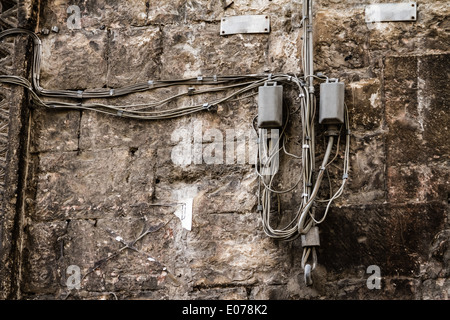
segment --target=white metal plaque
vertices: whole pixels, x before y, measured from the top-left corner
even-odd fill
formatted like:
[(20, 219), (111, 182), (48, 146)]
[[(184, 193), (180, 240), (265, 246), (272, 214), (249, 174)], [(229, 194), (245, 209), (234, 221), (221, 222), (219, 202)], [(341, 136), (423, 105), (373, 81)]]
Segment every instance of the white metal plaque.
[(270, 33), (270, 19), (268, 15), (242, 15), (240, 16), (232, 16), (221, 18), (221, 22), (220, 35), (226, 35), (242, 33)]
[(401, 21), (416, 21), (417, 17), (417, 4), (414, 2), (409, 2), (405, 3), (386, 3), (367, 5), (365, 9), (365, 22), (378, 22)]

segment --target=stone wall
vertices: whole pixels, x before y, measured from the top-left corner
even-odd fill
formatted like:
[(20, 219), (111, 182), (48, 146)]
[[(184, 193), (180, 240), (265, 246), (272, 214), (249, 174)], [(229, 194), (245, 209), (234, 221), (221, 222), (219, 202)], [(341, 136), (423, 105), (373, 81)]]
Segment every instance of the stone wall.
[[(179, 144), (173, 133), (181, 129), (192, 137), (201, 132), (204, 153), (210, 146), (211, 132), (220, 132), (222, 141), (235, 141), (236, 150), (246, 150), (231, 133), (250, 133), (258, 102), (255, 95), (221, 105), (215, 110), (170, 120), (152, 121), (130, 120), (85, 110), (46, 110), (21, 101), (24, 94), (19, 88), (2, 88), (0, 97), (19, 110), (11, 118), (0, 117), (14, 124), (7, 132), (0, 121), (0, 145), (9, 146), (9, 158), (0, 152), (1, 168), (20, 168), (5, 175), (11, 181), (2, 196), (2, 288), (4, 297), (28, 299), (424, 299), (448, 299), (450, 287), (449, 276), (449, 126), (449, 21), (450, 5), (444, 0), (419, 0), (417, 22), (366, 23), (364, 11), (367, 4), (392, 1), (352, 0), (315, 0), (314, 5), (314, 70), (346, 82), (346, 103), (349, 110), (351, 134), (349, 182), (343, 195), (336, 201), (320, 228), (321, 242), (311, 288), (304, 285), (300, 241), (277, 242), (264, 235), (257, 207), (258, 179), (248, 154), (245, 162), (236, 159), (218, 164), (204, 162), (179, 165), (172, 155)], [(78, 90), (119, 87), (152, 79), (174, 79), (203, 76), (285, 72), (301, 74), (302, 1), (273, 0), (205, 1), (78, 1), (52, 0), (48, 1), (24, 1), (13, 24), (36, 30), (43, 43), (41, 85), (45, 88)], [(271, 18), (270, 34), (219, 35), (221, 17), (263, 13)], [(188, 89), (183, 86), (98, 101), (125, 104), (155, 101)], [(24, 61), (32, 56), (24, 50), (25, 37), (11, 45), (15, 50), (16, 67), (2, 59), (2, 74), (27, 73)], [(292, 114), (287, 132), (289, 152), (301, 154), (300, 115)], [(280, 189), (291, 185), (300, 167), (299, 161), (285, 157), (281, 159)], [(284, 213), (292, 214), (300, 202), (301, 189), (281, 197)], [(80, 29), (69, 29), (67, 9), (71, 4), (80, 7)], [(336, 187), (342, 174), (337, 166), (332, 168), (321, 192), (327, 198), (329, 186)], [(369, 288), (367, 267), (377, 265), (381, 272), (381, 288)], [(285, 103), (292, 111), (298, 107), (297, 90), (285, 85)], [(191, 200), (193, 211), (190, 231), (180, 220)], [(70, 289), (73, 267), (80, 269), (81, 281), (79, 288)], [(177, 104), (198, 102), (221, 94), (181, 98)], [(318, 161), (323, 156), (324, 140), (323, 129), (318, 128)], [(121, 241), (134, 241), (146, 231), (145, 235), (125, 250)], [(58, 32), (41, 32), (57, 25)], [(12, 158), (9, 167), (1, 160)]]
[[(28, 164), (27, 153), (30, 113), (28, 107), (28, 98), (26, 94), (21, 88), (1, 85), (0, 90), (0, 122), (2, 138), (0, 144), (0, 240), (0, 298), (20, 298), (21, 269), (21, 249), (24, 238), (23, 230), (24, 204), (24, 191), (27, 187), (26, 181), (28, 176), (27, 172)], [(1, 39), (0, 51), (1, 55), (0, 66), (1, 74), (12, 74), (24, 77), (28, 75), (28, 64), (29, 44), (26, 37), (8, 38)], [(23, 28), (32, 28), (31, 9), (26, 2), (14, 1), (3, 1), (0, 16), (0, 25), (2, 30), (16, 27)]]

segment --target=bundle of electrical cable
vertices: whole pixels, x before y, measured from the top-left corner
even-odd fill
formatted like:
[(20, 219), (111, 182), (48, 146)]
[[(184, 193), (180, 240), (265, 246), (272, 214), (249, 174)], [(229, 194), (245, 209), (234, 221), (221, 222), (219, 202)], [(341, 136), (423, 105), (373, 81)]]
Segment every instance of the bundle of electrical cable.
[[(303, 145), (303, 151), (301, 156), (296, 155), (289, 152), (286, 147), (287, 140), (285, 136), (285, 131), (289, 116), (289, 112), (285, 123), (281, 130), (277, 145), (271, 148), (271, 153), (262, 155), (269, 149), (267, 146), (258, 149), (255, 169), (260, 181), (260, 189), (261, 213), (264, 232), (270, 237), (278, 240), (287, 241), (291, 241), (297, 238), (302, 234), (306, 234), (313, 225), (318, 225), (324, 221), (329, 211), (332, 202), (341, 196), (348, 180), (349, 160), (349, 153), (350, 137), (348, 127), (348, 113), (346, 109), (345, 115), (346, 119), (344, 126), (346, 130), (345, 139), (345, 147), (343, 153), (343, 172), (341, 184), (336, 192), (330, 191), (330, 195), (329, 199), (318, 199), (319, 190), (326, 171), (331, 164), (337, 159), (339, 154), (340, 134), (337, 139), (335, 156), (329, 161), (335, 139), (334, 135), (329, 137), (326, 150), (323, 157), (317, 176), (313, 176), (314, 168), (311, 139), (307, 130), (313, 123), (313, 119), (309, 124), (302, 120), (303, 130), (303, 135), (302, 139)], [(278, 171), (275, 171), (273, 163), (275, 157), (282, 152), (290, 157), (301, 159), (301, 172), (294, 180), (291, 186), (283, 190), (275, 190), (274, 185), (277, 180)], [(279, 227), (272, 226), (271, 222), (274, 214), (281, 216), (280, 203), (280, 195), (286, 193), (294, 191), (301, 182), (303, 186), (302, 201), (291, 220), (283, 226)], [(316, 207), (312, 205), (316, 202), (326, 204), (322, 217), (319, 219), (315, 218)], [(308, 108), (300, 108), (302, 111), (302, 119), (306, 117), (308, 112)], [(273, 209), (273, 196), (277, 197), (277, 204), (275, 209)], [(304, 107), (308, 104), (305, 97), (302, 97)], [(259, 142), (261, 135), (261, 128), (257, 133)], [(263, 169), (269, 169), (268, 174), (262, 174)], [(312, 179), (316, 180), (312, 184)]]
[[(348, 180), (350, 135), (349, 126), (348, 111), (345, 107), (345, 123), (341, 126), (337, 139), (335, 156), (329, 161), (335, 140), (335, 136), (329, 136), (327, 145), (318, 174), (315, 177), (315, 127), (316, 101), (314, 94), (310, 92), (303, 82), (295, 78), (294, 80), (300, 90), (300, 107), (293, 112), (300, 110), (302, 130), (302, 152), (301, 156), (290, 153), (286, 146), (287, 140), (285, 134), (290, 114), (286, 107), (287, 115), (276, 146), (271, 148), (272, 152), (266, 155), (260, 154), (267, 151), (267, 147), (258, 149), (256, 172), (259, 177), (262, 188), (260, 194), (262, 223), (264, 231), (269, 237), (284, 241), (291, 241), (308, 232), (312, 226), (322, 223), (325, 219), (334, 200), (341, 196)], [(279, 172), (275, 172), (273, 163), (274, 157), (282, 152), (290, 157), (301, 159), (301, 171), (293, 184), (285, 190), (277, 190), (273, 188)], [(317, 197), (325, 173), (328, 167), (338, 158), (342, 128), (345, 128), (345, 146), (343, 154), (343, 169), (342, 182), (336, 192), (330, 191), (330, 198), (322, 200)], [(302, 202), (299, 206), (293, 218), (283, 226), (274, 228), (271, 224), (273, 214), (281, 215), (279, 194), (291, 192), (296, 188), (302, 181)], [(315, 219), (315, 203), (327, 203), (322, 218)], [(315, 248), (305, 248), (303, 261), (305, 261), (312, 249), (315, 254)], [(277, 199), (277, 210), (272, 210), (273, 194)], [(265, 168), (273, 171), (265, 175), (260, 172)], [(259, 128), (258, 135), (258, 142), (262, 134)], [(320, 80), (326, 80), (327, 78), (313, 76)]]
[[(31, 71), (32, 83), (22, 77), (11, 75), (0, 75), (0, 83), (19, 85), (31, 92), (31, 99), (36, 105), (56, 109), (67, 109), (90, 110), (122, 117), (149, 120), (159, 120), (179, 117), (198, 112), (211, 109), (216, 106), (249, 92), (253, 91), (270, 78), (274, 81), (289, 82), (294, 76), (285, 74), (261, 74), (214, 76), (167, 80), (151, 80), (118, 88), (87, 90), (51, 90), (40, 87), (41, 41), (35, 33), (26, 29), (14, 28), (0, 32), (0, 39), (12, 35), (25, 34), (30, 36), (33, 40), (33, 59)], [(190, 86), (185, 92), (176, 94), (156, 102), (121, 105), (114, 105), (88, 101), (91, 99), (108, 98), (118, 97), (140, 92), (155, 90), (174, 86)], [(198, 95), (216, 92), (228, 92), (224, 97), (196, 104), (179, 106), (175, 108), (165, 108), (169, 103), (186, 96)], [(203, 89), (198, 89), (191, 86), (208, 86)], [(67, 99), (76, 100), (68, 103)], [(57, 98), (54, 100), (46, 100), (49, 98)]]

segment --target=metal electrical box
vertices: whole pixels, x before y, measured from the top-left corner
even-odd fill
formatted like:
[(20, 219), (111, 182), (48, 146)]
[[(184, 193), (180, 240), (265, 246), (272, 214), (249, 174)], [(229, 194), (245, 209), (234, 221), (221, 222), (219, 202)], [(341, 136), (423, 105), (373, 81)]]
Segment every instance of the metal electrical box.
[(282, 109), (283, 91), (283, 87), (275, 82), (267, 82), (262, 86), (258, 87), (258, 128), (278, 128), (282, 126), (282, 120), (283, 114)]
[(344, 102), (345, 84), (342, 82), (325, 82), (320, 85), (320, 100), (319, 119), (319, 123), (324, 124), (340, 124), (344, 123)]

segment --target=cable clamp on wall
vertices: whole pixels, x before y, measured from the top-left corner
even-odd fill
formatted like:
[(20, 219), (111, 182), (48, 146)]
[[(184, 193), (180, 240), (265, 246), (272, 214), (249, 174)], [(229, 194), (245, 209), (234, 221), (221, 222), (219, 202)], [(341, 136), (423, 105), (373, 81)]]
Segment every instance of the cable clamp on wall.
[(346, 173), (347, 174), (343, 174), (342, 179), (343, 180), (349, 179), (348, 178), (348, 174)]
[(83, 93), (83, 91), (82, 90), (78, 90), (77, 93), (77, 98), (78, 98), (82, 99)]
[(308, 149), (311, 147), (307, 144), (305, 144), (301, 147), (304, 149)]
[(191, 87), (189, 87), (188, 90), (187, 94), (189, 95), (193, 95), (195, 90), (195, 88)]
[(203, 76), (199, 75), (201, 76), (197, 76), (197, 81), (199, 82), (203, 81)]
[(334, 124), (329, 124), (327, 127), (327, 129), (324, 134), (327, 136), (338, 136), (340, 132), (338, 125)]
[(338, 136), (339, 134), (339, 130), (335, 129), (331, 129), (327, 130), (325, 133), (324, 132), (325, 136)]
[(151, 88), (154, 86), (154, 81), (152, 80), (148, 80), (147, 83), (150, 89)]
[(317, 226), (314, 226), (309, 229), (307, 233), (301, 235), (301, 241), (302, 247), (315, 247), (320, 246), (320, 242), (319, 229)]
[(123, 110), (118, 110), (117, 112), (117, 116), (118, 116), (122, 117), (124, 112)]
[(109, 95), (112, 96), (114, 95), (114, 89), (110, 89)]

